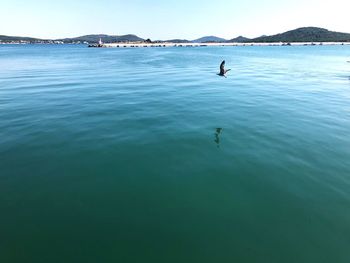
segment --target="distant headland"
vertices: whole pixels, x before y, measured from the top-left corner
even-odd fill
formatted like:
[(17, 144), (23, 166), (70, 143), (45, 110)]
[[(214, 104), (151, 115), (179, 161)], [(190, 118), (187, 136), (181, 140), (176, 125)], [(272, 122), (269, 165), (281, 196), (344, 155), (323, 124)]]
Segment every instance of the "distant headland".
[(101, 34), (91, 35), (87, 35), (73, 38), (53, 39), (42, 39), (27, 37), (20, 37), (0, 35), (0, 44), (84, 44), (91, 45), (98, 44), (100, 40), (105, 44), (118, 43), (127, 43), (132, 44), (136, 43), (141, 44), (157, 44), (162, 45), (169, 44), (189, 44), (193, 43), (210, 44), (229, 44), (236, 43), (245, 44), (252, 43), (250, 44), (259, 43), (282, 43), (286, 44), (295, 43), (304, 43), (306, 42), (311, 43), (316, 42), (320, 43), (324, 42), (343, 43), (350, 44), (350, 33), (343, 33), (331, 31), (323, 28), (313, 27), (303, 27), (275, 35), (267, 36), (262, 36), (255, 38), (248, 38), (241, 36), (230, 39), (225, 39), (214, 36), (207, 36), (193, 40), (180, 39), (164, 40), (156, 40), (144, 39), (132, 34), (119, 36), (115, 35), (105, 35)]

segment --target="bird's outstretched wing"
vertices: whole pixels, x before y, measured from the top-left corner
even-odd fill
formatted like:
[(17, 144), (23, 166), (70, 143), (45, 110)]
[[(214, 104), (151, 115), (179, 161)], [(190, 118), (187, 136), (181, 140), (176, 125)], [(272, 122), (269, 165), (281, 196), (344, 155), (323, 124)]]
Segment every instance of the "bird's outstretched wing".
[(225, 65), (225, 60), (223, 61), (222, 62), (220, 66), (220, 75), (224, 75), (225, 73), (225, 67), (224, 69)]

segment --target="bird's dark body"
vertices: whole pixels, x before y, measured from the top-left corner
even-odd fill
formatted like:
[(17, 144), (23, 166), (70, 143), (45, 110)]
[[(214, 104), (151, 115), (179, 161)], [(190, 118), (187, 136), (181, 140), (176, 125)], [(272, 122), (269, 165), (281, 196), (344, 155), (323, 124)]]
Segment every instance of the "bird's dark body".
[(225, 74), (232, 69), (225, 70), (225, 59), (220, 65), (220, 73), (217, 75), (221, 76), (226, 77)]

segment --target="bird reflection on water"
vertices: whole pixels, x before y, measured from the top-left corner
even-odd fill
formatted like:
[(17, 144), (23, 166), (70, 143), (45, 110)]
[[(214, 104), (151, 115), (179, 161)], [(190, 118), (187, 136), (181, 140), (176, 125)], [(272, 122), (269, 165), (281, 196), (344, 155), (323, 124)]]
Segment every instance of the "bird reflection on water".
[(216, 143), (218, 148), (220, 148), (220, 134), (221, 134), (223, 129), (221, 128), (216, 128), (215, 131), (215, 138), (214, 142)]

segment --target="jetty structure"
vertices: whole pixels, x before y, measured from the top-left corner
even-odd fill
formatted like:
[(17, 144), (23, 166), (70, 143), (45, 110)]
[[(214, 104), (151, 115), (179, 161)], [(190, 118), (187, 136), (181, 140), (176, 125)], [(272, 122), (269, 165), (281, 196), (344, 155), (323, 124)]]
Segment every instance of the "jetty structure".
[(112, 48), (142, 48), (165, 47), (215, 47), (250, 46), (304, 46), (327, 45), (350, 45), (350, 42), (346, 42), (342, 43), (338, 42), (302, 42), (286, 43), (282, 42), (266, 43), (262, 42), (262, 43), (253, 42), (255, 43), (226, 43), (228, 42), (222, 43), (173, 43), (169, 42), (163, 43), (141, 43), (106, 43), (99, 47)]
[(105, 47), (103, 42), (101, 38), (100, 38), (98, 42), (98, 44), (89, 44), (88, 47), (99, 47), (97, 48)]

